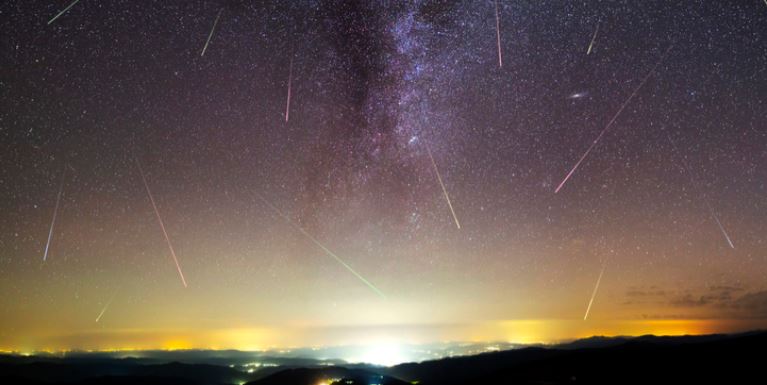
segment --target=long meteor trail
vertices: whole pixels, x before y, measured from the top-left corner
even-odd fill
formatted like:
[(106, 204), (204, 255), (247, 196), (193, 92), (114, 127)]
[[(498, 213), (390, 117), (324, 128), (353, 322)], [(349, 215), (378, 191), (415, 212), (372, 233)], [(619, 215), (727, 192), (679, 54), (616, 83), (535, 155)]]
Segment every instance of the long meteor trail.
[[(708, 209), (711, 216), (717, 224), (720, 230), (727, 242), (729, 246), (733, 249), (735, 249), (735, 246), (708, 199), (704, 193), (703, 199)], [(698, 183), (691, 169), (683, 157), (680, 156), (682, 169), (687, 173), (693, 186), (696, 187)], [(667, 137), (673, 148), (675, 152), (679, 153), (679, 150), (669, 134), (666, 132)]]
[(709, 209), (711, 216), (713, 217), (717, 224), (719, 228), (729, 245), (732, 249), (736, 249), (732, 241), (727, 232), (723, 226), (720, 220), (713, 209), (707, 199), (706, 201), (707, 205)]
[(49, 25), (65, 13), (77, 3), (80, 1), (78, 0), (74, 0), (70, 5), (65, 8), (52, 18), (49, 20), (47, 24)]
[(53, 233), (61, 198), (66, 177), (66, 166), (62, 175), (57, 196), (53, 214), (50, 227), (48, 236), (47, 241), (44, 252), (43, 261), (46, 261), (48, 255)]
[(625, 102), (620, 107), (600, 133), (572, 168), (555, 190), (555, 193), (558, 193), (580, 165), (595, 147), (599, 141), (609, 129), (620, 115), (625, 108), (652, 75), (673, 47), (673, 43), (665, 52), (640, 83), (633, 91)]
[(584, 317), (584, 321), (587, 320), (589, 313), (596, 295), (602, 278), (604, 272), (606, 267), (607, 262), (605, 259), (605, 262), (604, 262), (594, 289), (587, 307)]
[(597, 26), (592, 38), (589, 44), (587, 51), (587, 54), (588, 56), (591, 52), (597, 36), (599, 29), (599, 24), (597, 24)]
[(501, 42), (500, 29), (500, 21), (498, 4), (498, 0), (495, 0), (495, 8), (496, 26), (497, 44), (498, 56), (499, 68), (502, 68), (502, 63), (503, 65), (502, 58)]
[(439, 183), (443, 192), (446, 201), (453, 217), (455, 223), (458, 229), (461, 228), (460, 224), (453, 207), (449, 196), (441, 177), (441, 175), (428, 145), (425, 146), (433, 167)]
[(176, 255), (160, 214), (148, 184), (144, 173), (140, 163), (138, 157), (134, 157), (135, 161), (138, 168), (149, 198), (164, 236), (166, 240), (168, 246), (173, 260), (176, 266), (178, 273), (183, 284), (186, 289), (187, 283), (184, 276)]
[(293, 68), (293, 56), (291, 56), (291, 59), (289, 67), (289, 77), (288, 82), (287, 95), (285, 115), (285, 122), (287, 123), (289, 120), (290, 105), (291, 97), (292, 86)]
[(200, 56), (204, 56), (205, 53), (211, 40), (216, 28), (218, 22), (221, 15), (223, 11), (223, 7), (218, 13), (215, 19), (211, 30), (209, 34), (207, 39)]
[(285, 215), (276, 207), (267, 200), (260, 194), (256, 193), (259, 199), (290, 225), (300, 232), (328, 255), (334, 259), (356, 277), (378, 295), (385, 300), (386, 298), (385, 294), (381, 291), (369, 281), (356, 271), (353, 268), (337, 255), (331, 251), (300, 226), (296, 224)]

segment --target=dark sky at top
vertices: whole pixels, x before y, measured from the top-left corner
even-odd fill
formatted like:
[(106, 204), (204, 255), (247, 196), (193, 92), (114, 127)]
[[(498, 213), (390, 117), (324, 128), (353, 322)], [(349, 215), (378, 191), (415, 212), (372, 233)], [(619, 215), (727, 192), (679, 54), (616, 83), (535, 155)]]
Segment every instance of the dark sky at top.
[[(495, 1), (175, 1), (80, 1), (48, 25), (71, 1), (13, 0), (0, 3), (0, 314), (0, 347), (89, 345), (86, 335), (138, 329), (162, 334), (167, 328), (207, 329), (293, 325), (325, 327), (462, 323), (518, 319), (582, 319), (591, 298), (590, 320), (767, 318), (767, 189), (767, 4), (761, 1), (498, 1), (502, 63), (499, 67)], [(139, 171), (138, 160), (188, 285), (184, 288)], [(615, 120), (558, 193), (554, 190), (614, 116)], [(95, 327), (93, 320), (107, 305), (109, 310)], [(455, 210), (454, 219), (435, 170)], [(290, 88), (289, 121), (284, 117)]]

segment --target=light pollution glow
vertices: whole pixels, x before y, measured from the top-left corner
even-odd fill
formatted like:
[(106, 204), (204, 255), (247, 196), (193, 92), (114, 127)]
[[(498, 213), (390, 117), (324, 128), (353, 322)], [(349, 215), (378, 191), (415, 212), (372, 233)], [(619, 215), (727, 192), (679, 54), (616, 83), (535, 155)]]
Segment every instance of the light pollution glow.
[(100, 351), (210, 349), (216, 350), (231, 349), (246, 351), (256, 351), (303, 348), (314, 346), (372, 346), (406, 344), (424, 344), (436, 342), (464, 342), (481, 343), (504, 342), (522, 344), (550, 344), (598, 335), (607, 336), (671, 335), (689, 335), (745, 331), (760, 327), (759, 321), (737, 320), (680, 320), (614, 320), (585, 323), (579, 320), (509, 320), (457, 325), (428, 325), (412, 326), (398, 325), (355, 327), (317, 327), (285, 326), (270, 328), (245, 328), (210, 330), (147, 330), (133, 329), (106, 331), (94, 330), (74, 335), (41, 334), (35, 338), (20, 336), (7, 338), (0, 350), (19, 352), (43, 351), (50, 352), (77, 350)]

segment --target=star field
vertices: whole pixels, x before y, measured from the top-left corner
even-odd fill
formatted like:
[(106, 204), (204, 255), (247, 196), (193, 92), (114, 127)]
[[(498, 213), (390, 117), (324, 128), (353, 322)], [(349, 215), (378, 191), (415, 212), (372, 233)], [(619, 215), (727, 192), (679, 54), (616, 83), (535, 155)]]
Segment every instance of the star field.
[[(51, 22), (72, 1), (11, 1), (0, 4), (0, 343), (2, 349), (151, 347), (198, 346), (235, 347), (327, 345), (373, 330), (376, 336), (410, 335), (426, 340), (519, 340), (531, 338), (524, 326), (497, 326), (520, 319), (568, 323), (562, 330), (535, 331), (538, 340), (606, 334), (655, 332), (653, 321), (678, 321), (692, 326), (667, 332), (724, 331), (764, 326), (767, 315), (767, 186), (767, 7), (762, 1), (720, 2), (539, 2), (502, 0), (496, 1), (306, 1), (122, 1), (81, 0)], [(559, 191), (554, 191), (597, 138), (597, 142)]]

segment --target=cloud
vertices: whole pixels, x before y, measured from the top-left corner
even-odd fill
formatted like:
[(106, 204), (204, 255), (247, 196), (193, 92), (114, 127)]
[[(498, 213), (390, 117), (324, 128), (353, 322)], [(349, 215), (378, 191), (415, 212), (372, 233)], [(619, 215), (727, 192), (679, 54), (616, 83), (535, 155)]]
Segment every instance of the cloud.
[(664, 297), (668, 293), (664, 290), (662, 290), (656, 286), (650, 286), (649, 288), (645, 289), (641, 287), (631, 287), (627, 290), (626, 295), (628, 297)]
[(669, 302), (670, 305), (676, 307), (700, 307), (708, 305), (712, 303), (711, 297), (706, 296), (694, 296), (688, 293), (671, 299)]
[[(720, 317), (745, 318), (767, 318), (767, 290), (751, 292), (741, 285), (717, 285), (695, 290), (677, 290), (663, 289), (656, 286), (642, 287), (629, 287), (625, 294), (626, 299), (623, 305), (657, 305), (680, 309), (707, 309)], [(656, 318), (667, 318), (664, 316), (652, 316)]]
[(748, 293), (734, 300), (730, 305), (731, 308), (741, 311), (753, 317), (758, 318), (767, 317), (767, 291), (758, 291), (760, 292)]

